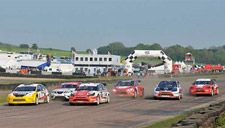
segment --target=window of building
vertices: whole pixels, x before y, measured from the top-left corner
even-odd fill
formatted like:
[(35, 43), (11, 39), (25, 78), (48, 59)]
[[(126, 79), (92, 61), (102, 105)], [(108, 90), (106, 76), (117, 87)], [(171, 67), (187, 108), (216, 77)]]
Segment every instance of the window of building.
[(88, 71), (88, 68), (85, 68), (85, 71)]
[(107, 58), (104, 58), (104, 61), (107, 61)]
[(99, 61), (102, 61), (102, 58), (99, 58)]
[(112, 61), (112, 58), (109, 58), (109, 61)]
[(76, 61), (79, 61), (79, 57), (76, 57)]
[(98, 61), (98, 58), (94, 58), (95, 61)]
[(85, 57), (85, 61), (88, 61), (88, 57)]
[(81, 56), (80, 61), (83, 61), (83, 57), (82, 58)]
[(93, 59), (94, 58), (90, 57), (90, 61), (93, 61)]

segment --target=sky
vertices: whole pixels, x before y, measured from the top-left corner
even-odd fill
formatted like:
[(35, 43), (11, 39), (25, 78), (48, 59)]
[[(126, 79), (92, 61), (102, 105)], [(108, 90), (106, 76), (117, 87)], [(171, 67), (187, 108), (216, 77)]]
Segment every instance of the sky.
[(18, 45), (24, 43), (31, 45), (36, 42), (40, 48), (54, 48), (66, 50), (70, 50), (71, 47), (75, 47), (78, 50), (85, 50), (89, 48), (93, 49), (101, 46), (105, 46), (113, 42), (122, 42), (126, 46), (134, 46), (140, 43), (148, 44), (159, 43), (161, 46), (166, 47), (177, 44), (184, 46), (192, 46), (195, 48), (207, 48), (213, 45), (218, 46), (225, 45), (225, 0), (0, 0), (0, 42), (8, 43)]

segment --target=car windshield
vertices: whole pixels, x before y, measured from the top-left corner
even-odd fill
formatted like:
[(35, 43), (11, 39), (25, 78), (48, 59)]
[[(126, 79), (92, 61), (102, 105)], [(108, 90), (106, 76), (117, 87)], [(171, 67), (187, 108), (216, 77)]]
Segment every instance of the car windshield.
[(210, 84), (210, 81), (196, 81), (195, 80), (194, 85), (198, 85), (203, 84), (203, 85)]
[(61, 88), (76, 88), (78, 86), (75, 84), (63, 84)]
[(134, 85), (134, 81), (121, 81), (115, 86), (133, 86)]
[(177, 85), (176, 81), (161, 81), (158, 86), (160, 88), (172, 88), (177, 87)]
[(96, 91), (97, 90), (97, 86), (81, 86), (76, 90), (79, 91), (84, 90), (93, 91), (91, 90)]
[(13, 90), (15, 91), (35, 91), (36, 89), (36, 87), (18, 87)]

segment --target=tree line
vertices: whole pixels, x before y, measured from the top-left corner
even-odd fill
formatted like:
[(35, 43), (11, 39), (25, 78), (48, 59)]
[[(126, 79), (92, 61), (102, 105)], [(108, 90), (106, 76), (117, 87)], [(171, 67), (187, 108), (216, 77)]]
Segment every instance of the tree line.
[(192, 53), (196, 61), (196, 63), (203, 64), (216, 64), (221, 63), (219, 64), (225, 65), (225, 45), (216, 47), (214, 46), (211, 47), (206, 49), (195, 49), (191, 46), (184, 47), (180, 45), (174, 45), (167, 47), (163, 48), (160, 44), (157, 43), (151, 44), (152, 45), (140, 43), (133, 47), (128, 47), (124, 46), (124, 44), (120, 42), (115, 42), (113, 43), (108, 44), (110, 45), (99, 47), (98, 49), (98, 53), (101, 54), (106, 54), (109, 52), (112, 54), (116, 55), (127, 56), (134, 50), (163, 50), (168, 56), (172, 58), (173, 61), (184, 61), (185, 54), (189, 52)]

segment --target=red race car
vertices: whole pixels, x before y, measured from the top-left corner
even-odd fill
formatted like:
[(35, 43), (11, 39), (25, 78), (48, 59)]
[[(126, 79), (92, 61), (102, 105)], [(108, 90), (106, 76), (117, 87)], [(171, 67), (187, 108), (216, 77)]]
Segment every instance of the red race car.
[(119, 81), (115, 87), (115, 88), (112, 89), (112, 95), (115, 96), (125, 96), (137, 98), (135, 97), (139, 96), (143, 97), (144, 95), (144, 88), (141, 84), (140, 86), (140, 81), (134, 80), (121, 80), (123, 81)]
[(95, 103), (93, 104), (99, 105), (101, 103), (109, 103), (110, 101), (110, 97), (109, 92), (104, 85), (105, 84), (99, 83), (82, 83), (78, 88), (75, 93), (71, 94), (69, 102), (71, 106), (72, 105), (80, 103)]
[(216, 82), (215, 79), (197, 79), (192, 85), (189, 89), (189, 93), (195, 95), (204, 94), (208, 94), (212, 96), (215, 94), (218, 95), (219, 93), (219, 87)]

